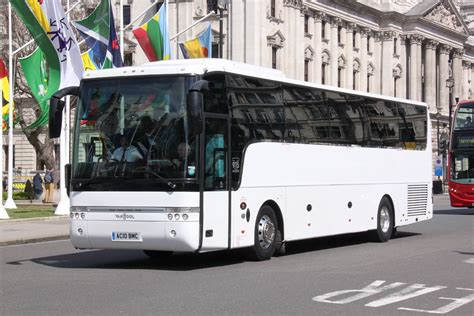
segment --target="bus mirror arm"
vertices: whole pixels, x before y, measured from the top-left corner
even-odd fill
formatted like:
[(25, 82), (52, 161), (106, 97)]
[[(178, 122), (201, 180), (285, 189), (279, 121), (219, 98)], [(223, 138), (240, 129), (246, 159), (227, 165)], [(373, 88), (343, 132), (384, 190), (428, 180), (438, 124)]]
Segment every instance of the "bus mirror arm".
[(208, 81), (204, 80), (200, 80), (193, 84), (193, 85), (188, 92), (187, 97), (187, 111), (190, 123), (191, 131), (194, 134), (200, 134), (202, 130), (202, 116), (204, 103), (203, 96), (203, 91), (208, 91)]
[(55, 138), (59, 137), (61, 133), (62, 121), (62, 112), (65, 105), (65, 102), (60, 99), (68, 95), (74, 95), (79, 96), (79, 87), (68, 87), (58, 91), (52, 96), (50, 100), (49, 123), (49, 138)]

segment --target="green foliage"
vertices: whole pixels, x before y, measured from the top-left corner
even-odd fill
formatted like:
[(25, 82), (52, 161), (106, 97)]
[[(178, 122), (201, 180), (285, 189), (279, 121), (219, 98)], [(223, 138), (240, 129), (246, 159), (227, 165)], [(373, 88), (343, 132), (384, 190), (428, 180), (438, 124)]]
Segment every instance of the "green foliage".
[[(28, 200), (30, 199), (28, 193), (22, 192), (13, 192), (13, 199), (16, 200)], [(6, 201), (7, 197), (7, 192), (3, 192), (3, 201)]]

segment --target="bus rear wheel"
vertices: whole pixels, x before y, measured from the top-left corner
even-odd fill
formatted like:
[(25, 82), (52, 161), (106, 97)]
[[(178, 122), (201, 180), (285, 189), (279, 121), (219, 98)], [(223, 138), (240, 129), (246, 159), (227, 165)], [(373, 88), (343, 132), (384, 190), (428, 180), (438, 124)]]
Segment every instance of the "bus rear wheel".
[(274, 210), (269, 206), (265, 204), (260, 210), (257, 216), (255, 228), (254, 246), (251, 249), (251, 255), (252, 259), (259, 261), (269, 260), (274, 254), (276, 249), (277, 233), (278, 229), (277, 222)]
[(373, 232), (373, 236), (376, 241), (381, 242), (387, 242), (391, 238), (393, 230), (394, 223), (393, 212), (393, 208), (391, 203), (387, 197), (383, 197), (380, 203), (377, 215), (377, 229)]
[(147, 250), (143, 250), (144, 254), (153, 259), (160, 259), (168, 257), (172, 255), (174, 253), (171, 251), (165, 251)]

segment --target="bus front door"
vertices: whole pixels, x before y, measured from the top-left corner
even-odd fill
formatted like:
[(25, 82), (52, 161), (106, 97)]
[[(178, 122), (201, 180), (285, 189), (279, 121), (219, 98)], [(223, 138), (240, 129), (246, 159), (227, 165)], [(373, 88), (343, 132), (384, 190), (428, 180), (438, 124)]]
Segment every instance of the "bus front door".
[(221, 117), (205, 117), (205, 125), (203, 143), (204, 167), (204, 189), (202, 197), (202, 245), (201, 250), (205, 251), (229, 248), (229, 183), (227, 162), (228, 158), (228, 118), (223, 116)]

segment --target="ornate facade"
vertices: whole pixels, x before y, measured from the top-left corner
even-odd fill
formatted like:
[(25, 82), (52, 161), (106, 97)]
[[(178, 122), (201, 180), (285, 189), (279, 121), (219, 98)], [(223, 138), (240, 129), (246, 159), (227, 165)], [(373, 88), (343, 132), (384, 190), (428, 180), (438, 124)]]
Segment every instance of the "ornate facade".
[[(224, 58), (282, 70), (288, 77), (313, 82), (427, 102), (432, 113), (434, 136), (433, 148), (437, 147), (436, 126), (448, 122), (449, 104), (454, 104), (456, 98), (463, 99), (474, 98), (474, 5), (468, 0), (324, 0), (242, 0), (230, 1), (224, 13), (223, 43)], [(216, 0), (169, 0), (169, 25), (171, 37), (203, 17), (215, 7)], [(125, 51), (127, 63), (140, 64), (147, 62), (144, 54), (134, 41), (131, 31), (127, 29)], [(193, 38), (206, 27), (207, 23), (203, 22), (171, 41), (175, 58), (182, 58), (178, 48), (178, 42)], [(124, 0), (132, 21), (146, 8), (150, 5), (151, 1)], [(219, 28), (218, 13), (210, 17), (216, 52), (219, 39)], [(92, 6), (99, 0), (86, 0), (83, 5)], [(115, 1), (115, 16), (119, 15), (119, 1)], [(17, 158), (17, 162), (29, 159)], [(23, 166), (18, 162), (15, 167)]]

